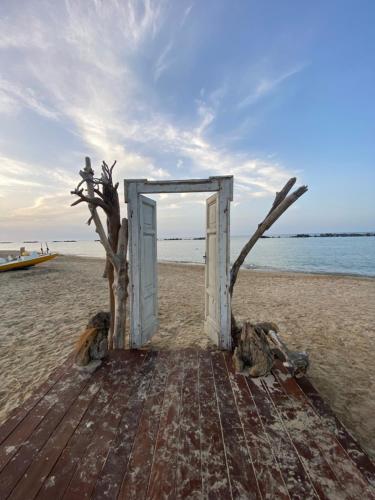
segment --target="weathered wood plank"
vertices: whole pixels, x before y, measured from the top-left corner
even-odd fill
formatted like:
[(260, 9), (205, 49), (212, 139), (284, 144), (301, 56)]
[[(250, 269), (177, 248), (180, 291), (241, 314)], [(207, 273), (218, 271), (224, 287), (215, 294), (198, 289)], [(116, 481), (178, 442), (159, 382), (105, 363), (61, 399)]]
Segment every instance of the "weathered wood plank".
[(121, 410), (121, 418), (114, 438), (111, 445), (104, 465), (101, 471), (91, 497), (99, 499), (108, 498), (108, 499), (117, 498), (119, 492), (122, 484), (123, 478), (126, 473), (130, 457), (143, 408), (155, 373), (155, 369), (157, 362), (157, 352), (150, 352), (143, 364), (140, 371), (137, 376), (138, 381), (135, 388), (130, 394), (124, 406)]
[[(307, 377), (303, 377), (295, 381), (295, 382), (306, 396), (308, 400), (316, 412), (322, 417), (324, 424), (330, 428), (334, 433), (337, 439), (346, 451), (356, 466), (362, 473), (370, 484), (375, 488), (375, 465), (356, 440), (351, 435), (333, 412), (328, 404), (323, 399)], [(285, 373), (280, 363), (277, 368)]]
[(268, 435), (274, 454), (277, 458), (282, 475), (290, 496), (296, 499), (302, 499), (318, 498), (308, 475), (299, 456), (294, 447), (277, 413), (273, 404), (259, 379), (252, 379), (246, 376), (246, 381), (262, 420), (263, 425)]
[(111, 359), (104, 361), (103, 365), (99, 370), (103, 375), (103, 380), (102, 385), (97, 396), (91, 403), (86, 413), (49, 474), (42, 486), (38, 494), (37, 498), (47, 500), (47, 499), (56, 500), (63, 496), (79, 463), (84, 455), (89, 444), (101, 422), (101, 416), (105, 409), (110, 403), (113, 396), (113, 391), (117, 391), (127, 379), (125, 375), (138, 367), (145, 355), (134, 356), (133, 351), (124, 351), (120, 359), (111, 351)]
[(272, 376), (261, 380), (248, 379), (234, 372), (229, 353), (187, 350), (181, 352), (165, 352), (158, 355), (140, 351), (115, 351), (92, 376), (82, 376), (77, 371), (65, 368), (61, 377), (14, 426), (0, 447), (0, 461), (6, 443), (16, 443), (17, 448), (0, 473), (0, 498), (33, 499), (124, 498), (128, 499), (149, 498), (263, 498), (375, 498), (370, 486), (334, 433), (295, 380), (276, 370)]
[(235, 373), (231, 357), (231, 353), (226, 353), (225, 358), (233, 392), (235, 397), (238, 413), (244, 430), (246, 442), (252, 458), (252, 461), (260, 492), (263, 499), (290, 499), (276, 459), (273, 454), (273, 451), (254, 402), (250, 393), (244, 376)]
[(215, 384), (224, 442), (232, 494), (233, 498), (252, 498), (256, 499), (261, 498), (257, 483), (251, 458), (247, 445), (241, 421), (239, 417), (230, 381), (229, 381), (227, 369), (223, 353), (219, 352), (212, 352), (211, 357)]
[(0, 490), (0, 498), (6, 498), (11, 492), (36, 456), (42, 447), (47, 441), (55, 429), (77, 397), (84, 388), (89, 382), (90, 378), (74, 371), (62, 379), (57, 401), (26, 442), (19, 448), (17, 452), (5, 467), (1, 473)]
[(306, 413), (300, 408), (296, 406), (295, 401), (291, 400), (283, 390), (273, 375), (262, 378), (262, 383), (269, 395), (282, 421), (287, 432), (299, 455), (320, 498), (324, 499), (335, 498), (346, 499), (351, 497), (342, 486), (340, 482), (327, 462), (324, 453), (317, 444), (314, 438), (315, 432), (320, 432), (319, 428), (312, 429), (310, 420), (306, 418)]
[(4, 423), (0, 427), (0, 444), (7, 446), (14, 446), (13, 444), (5, 443), (4, 442), (16, 428), (29, 414), (33, 408), (42, 402), (44, 397), (51, 391), (60, 378), (65, 374), (68, 367), (72, 362), (72, 358), (70, 355), (58, 368), (51, 373), (46, 381), (38, 388), (35, 391), (27, 400), (11, 412)]
[(169, 353), (164, 351), (159, 353), (156, 366), (156, 370), (139, 423), (128, 467), (124, 476), (122, 484), (118, 498), (127, 500), (145, 498), (147, 490), (153, 459), (160, 419), (164, 398), (166, 382), (173, 364), (174, 356)]
[(334, 433), (329, 430), (325, 422), (321, 420), (313, 410), (295, 380), (288, 375), (284, 374), (277, 375), (275, 371), (278, 382), (292, 400), (289, 404), (290, 411), (304, 419), (309, 431), (305, 438), (313, 437), (315, 444), (323, 452), (325, 459), (341, 484), (345, 485), (345, 491), (351, 497), (360, 497), (367, 498), (369, 485), (359, 470), (353, 463), (343, 447), (339, 443), (336, 439)]
[(142, 364), (136, 365), (128, 375), (124, 377), (119, 388), (115, 387), (110, 389), (113, 395), (112, 398), (101, 414), (97, 416), (99, 422), (92, 440), (87, 447), (83, 457), (77, 467), (74, 475), (63, 497), (70, 500), (90, 498), (107, 456), (114, 440), (122, 417), (123, 411), (132, 393), (135, 391), (139, 381), (139, 375), (144, 365), (151, 356), (147, 353)]
[(216, 393), (210, 353), (206, 351), (200, 351), (198, 356), (199, 358), (199, 402), (200, 416), (201, 438), (201, 460), (202, 488), (203, 498), (218, 499), (226, 500), (232, 498), (232, 494), (230, 484), (219, 412)]
[(18, 425), (3, 443), (0, 449), (0, 472), (18, 451), (18, 450), (27, 440), (42, 421), (45, 416), (58, 399), (58, 390), (62, 385), (57, 384), (56, 387), (57, 391), (51, 392), (45, 397), (41, 399), (38, 403), (22, 421)]
[(182, 403), (181, 395), (184, 366), (184, 354), (181, 350), (180, 352), (173, 353), (175, 359), (167, 381), (164, 400), (157, 439), (155, 449), (154, 456), (147, 493), (147, 498), (156, 499), (165, 498), (176, 499), (176, 472), (180, 430), (179, 426)]
[(25, 473), (12, 492), (11, 498), (15, 500), (34, 499), (53, 466), (84, 414), (87, 408), (100, 389), (102, 376), (101, 372), (94, 374), (90, 383), (78, 397), (63, 418), (47, 442), (34, 459)]
[(199, 412), (198, 359), (198, 352), (195, 350), (186, 350), (185, 355), (184, 372), (182, 386), (182, 407), (180, 419), (180, 440), (177, 462), (177, 498), (202, 499), (201, 459), (201, 451), (200, 442), (201, 434)]

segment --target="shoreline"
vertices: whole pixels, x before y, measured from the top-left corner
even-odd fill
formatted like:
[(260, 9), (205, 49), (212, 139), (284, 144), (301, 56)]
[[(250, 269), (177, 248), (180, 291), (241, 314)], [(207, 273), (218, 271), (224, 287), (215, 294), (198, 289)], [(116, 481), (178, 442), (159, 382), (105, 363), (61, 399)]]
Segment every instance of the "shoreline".
[[(322, 276), (343, 277), (364, 279), (375, 280), (375, 275), (368, 275), (353, 273), (348, 273), (316, 271), (306, 271), (283, 269), (278, 268), (250, 267), (246, 266), (248, 265), (244, 265), (239, 268), (243, 271), (273, 273), (314, 276)], [(179, 265), (185, 265), (200, 266), (204, 267), (206, 265), (204, 263), (185, 261), (158, 260), (158, 264)]]
[[(244, 264), (246, 265), (241, 266), (241, 271), (247, 271), (265, 273), (274, 273), (300, 275), (312, 276), (343, 277), (363, 279), (371, 280), (375, 280), (375, 274), (373, 275), (354, 273), (348, 273), (324, 271), (308, 271), (291, 269), (268, 267), (259, 267), (251, 266)], [(204, 267), (205, 264), (200, 262), (188, 261), (183, 260), (179, 261), (165, 259), (156, 261), (160, 264), (192, 266), (200, 266)], [(104, 261), (105, 257), (90, 256), (65, 253), (58, 253), (59, 256), (63, 257), (95, 260)], [(17, 250), (0, 250), (0, 257), (3, 257), (13, 253), (17, 253)], [(231, 268), (233, 263), (229, 264)]]

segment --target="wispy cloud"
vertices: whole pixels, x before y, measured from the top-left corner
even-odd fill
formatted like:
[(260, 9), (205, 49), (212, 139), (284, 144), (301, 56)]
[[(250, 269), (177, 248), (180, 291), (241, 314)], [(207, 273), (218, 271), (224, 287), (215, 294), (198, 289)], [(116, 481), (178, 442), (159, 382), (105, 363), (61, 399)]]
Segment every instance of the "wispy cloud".
[(58, 115), (52, 108), (47, 106), (32, 88), (26, 86), (22, 86), (13, 81), (14, 82), (9, 82), (4, 79), (0, 79), (0, 113), (16, 113), (24, 108), (28, 108), (33, 111), (44, 117), (55, 120), (58, 119)]
[(238, 103), (238, 108), (243, 108), (248, 106), (256, 102), (256, 101), (273, 92), (287, 80), (299, 73), (306, 67), (306, 64), (301, 64), (277, 76), (269, 77), (263, 77), (259, 79), (254, 89), (244, 98)]
[(159, 57), (157, 59), (156, 64), (155, 62), (154, 80), (157, 81), (170, 64), (171, 62), (168, 58), (173, 46), (173, 41), (170, 41), (163, 50)]
[(193, 4), (190, 4), (185, 10), (183, 14), (183, 16), (180, 23), (180, 27), (184, 27), (183, 26), (188, 18), (193, 8)]

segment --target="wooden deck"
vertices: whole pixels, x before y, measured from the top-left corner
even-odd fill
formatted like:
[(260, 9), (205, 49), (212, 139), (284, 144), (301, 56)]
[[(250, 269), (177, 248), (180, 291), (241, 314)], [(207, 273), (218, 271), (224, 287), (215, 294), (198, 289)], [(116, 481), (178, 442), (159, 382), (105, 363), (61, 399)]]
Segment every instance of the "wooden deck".
[(173, 352), (124, 351), (112, 353), (109, 359), (91, 376), (84, 376), (65, 362), (22, 407), (18, 408), (0, 428), (0, 497), (27, 500), (35, 498), (58, 499), (110, 498), (143, 499), (212, 498), (216, 499), (285, 498), (307, 499), (311, 498), (362, 499), (374, 498), (375, 467), (327, 407), (306, 378), (297, 383), (281, 369), (265, 379), (251, 379), (234, 374), (228, 353), (185, 350)]

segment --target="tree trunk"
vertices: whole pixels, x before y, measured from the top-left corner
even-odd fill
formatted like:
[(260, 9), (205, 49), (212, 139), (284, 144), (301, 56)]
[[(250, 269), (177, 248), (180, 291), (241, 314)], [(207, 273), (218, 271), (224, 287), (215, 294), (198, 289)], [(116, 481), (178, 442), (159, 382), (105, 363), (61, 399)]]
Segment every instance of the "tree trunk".
[[(119, 233), (121, 225), (118, 194), (116, 190), (113, 189), (113, 186), (104, 184), (103, 187), (103, 196), (107, 203), (111, 208), (110, 214), (107, 214), (107, 229), (108, 241), (114, 253), (117, 252)], [(114, 267), (107, 255), (106, 271), (108, 282), (109, 298), (111, 317), (111, 321), (109, 335), (109, 339), (110, 345), (112, 345), (114, 333), (115, 304), (114, 289)]]
[(113, 348), (118, 349), (124, 348), (125, 344), (126, 313), (127, 286), (126, 279), (126, 266), (121, 265), (118, 271), (115, 268), (114, 275), (113, 289), (115, 306), (114, 319)]
[[(120, 220), (120, 210), (119, 199), (117, 191), (119, 184), (113, 184), (112, 171), (116, 162), (110, 168), (104, 161), (102, 167), (102, 173), (100, 178), (95, 178), (91, 165), (90, 158), (86, 157), (84, 170), (80, 171), (82, 180), (72, 193), (80, 198), (71, 204), (74, 206), (82, 202), (87, 202), (91, 215), (88, 224), (94, 221), (95, 229), (106, 252), (106, 267), (104, 275), (108, 278), (111, 322), (108, 340), (109, 347), (123, 348), (125, 344), (126, 304), (128, 279), (127, 264), (128, 228), (126, 219)], [(107, 235), (104, 229), (96, 208), (102, 208), (107, 217)], [(87, 197), (83, 192), (82, 183), (86, 183)]]
[[(296, 178), (291, 178), (285, 185), (281, 191), (277, 193), (273, 205), (265, 218), (258, 226), (254, 233), (244, 246), (233, 265), (230, 272), (230, 279), (229, 292), (232, 302), (233, 298), (234, 287), (238, 276), (239, 271), (247, 256), (258, 240), (295, 201), (307, 191), (307, 186), (302, 186), (288, 196), (288, 193), (296, 182)], [(237, 324), (232, 309), (231, 314), (231, 326), (232, 348), (234, 350), (239, 343), (241, 331)]]
[(127, 260), (126, 261), (128, 244), (128, 221), (124, 217), (118, 233), (118, 244), (116, 258), (116, 265), (113, 266), (114, 274), (113, 290), (115, 306), (114, 321), (113, 344), (113, 348), (124, 348), (125, 344), (126, 312), (127, 291), (128, 283)]

